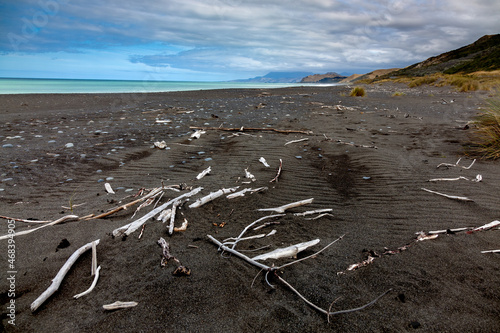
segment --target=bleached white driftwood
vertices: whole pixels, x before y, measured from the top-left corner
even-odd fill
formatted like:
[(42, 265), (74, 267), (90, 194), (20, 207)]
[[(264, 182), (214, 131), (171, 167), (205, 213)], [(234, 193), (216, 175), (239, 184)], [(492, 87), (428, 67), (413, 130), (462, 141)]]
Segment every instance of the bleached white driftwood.
[(111, 304), (103, 305), (103, 309), (106, 310), (115, 310), (124, 308), (128, 308), (137, 306), (138, 304), (137, 302), (133, 301), (124, 302), (120, 301), (117, 301)]
[(245, 177), (249, 179), (253, 182), (256, 181), (256, 177), (251, 173), (247, 170), (249, 169), (247, 167), (245, 170)]
[(276, 215), (271, 215), (260, 218), (257, 220), (253, 222), (244, 228), (244, 229), (236, 239), (232, 247), (232, 249), (234, 249), (237, 243), (242, 237), (246, 232), (250, 228), (256, 224), (266, 219), (285, 216), (285, 214), (274, 214)]
[(262, 238), (266, 237), (266, 234), (260, 234), (256, 235), (240, 238), (231, 237), (226, 239), (224, 239), (223, 244), (227, 246), (227, 245), (231, 245), (236, 243), (236, 242), (254, 239)]
[(95, 273), (93, 281), (90, 287), (85, 291), (79, 294), (74, 295), (73, 298), (77, 299), (90, 293), (95, 287), (97, 283), (99, 278), (99, 274), (101, 267), (100, 265), (96, 270)]
[(295, 216), (305, 216), (320, 213), (330, 212), (334, 210), (331, 208), (327, 208), (325, 209), (319, 209), (315, 210), (307, 211), (300, 213), (294, 213)]
[(169, 220), (172, 213), (172, 209), (170, 208), (164, 210), (158, 215), (157, 220), (161, 220), (164, 224), (167, 220)]
[(168, 146), (167, 145), (165, 141), (161, 141), (161, 142), (158, 141), (154, 143), (154, 146), (160, 149), (164, 149)]
[(468, 201), (473, 202), (473, 200), (468, 198), (468, 197), (455, 196), (442, 193), (424, 188), (421, 188), (421, 189), (430, 193), (436, 194), (450, 199), (462, 201)]
[(162, 211), (166, 209), (169, 205), (174, 203), (176, 201), (195, 195), (201, 191), (204, 187), (199, 187), (194, 189), (189, 192), (175, 198), (161, 205), (142, 217), (128, 224), (116, 229), (112, 233), (114, 237), (118, 237), (124, 235), (128, 235), (135, 231), (143, 225), (148, 219), (153, 217)]
[(328, 216), (334, 217), (334, 215), (328, 213), (324, 213), (322, 214), (321, 214), (312, 218), (305, 218), (305, 220), (315, 220), (323, 217)]
[(431, 235), (426, 234), (422, 231), (417, 233), (417, 242), (422, 241), (428, 240), (432, 240), (438, 238), (439, 234), (429, 234)]
[(105, 189), (107, 193), (111, 194), (115, 194), (115, 192), (114, 191), (109, 183), (105, 183)]
[(481, 253), (500, 253), (500, 249), (496, 250), (491, 250), (481, 251)]
[[(362, 306), (357, 308), (335, 311), (326, 310), (316, 305), (307, 299), (299, 292), (285, 280), (280, 276), (276, 274), (277, 279), (288, 287), (306, 303), (318, 311), (328, 316), (341, 314), (353, 312), (362, 310), (369, 306), (373, 305), (377, 301), (393, 289), (389, 289), (370, 302)], [(214, 244), (218, 245), (220, 250), (226, 251), (237, 256), (238, 257), (259, 268), (268, 272), (271, 272), (279, 270), (288, 265), (293, 264), (291, 263), (277, 267), (271, 267), (256, 261), (235, 250), (224, 245), (216, 239), (210, 235), (206, 235)], [(300, 260), (295, 261), (294, 263), (299, 262), (303, 260), (315, 257), (321, 252), (342, 238), (341, 237), (329, 244), (321, 250), (312, 255), (307, 257)]]
[(312, 203), (314, 199), (312, 198), (308, 199), (307, 199), (288, 204), (284, 205), (279, 207), (271, 208), (258, 209), (258, 211), (273, 211), (279, 213), (284, 213), (286, 210), (304, 205)]
[(191, 134), (190, 138), (194, 139), (198, 139), (202, 136), (201, 135), (206, 133), (206, 131), (202, 130), (196, 130), (195, 132)]
[(172, 205), (172, 209), (170, 217), (170, 222), (168, 231), (169, 235), (172, 235), (174, 230), (174, 226), (176, 213), (177, 207), (182, 203), (181, 200), (176, 200)]
[(269, 165), (264, 157), (260, 157), (259, 159), (259, 163), (260, 162), (266, 167), (270, 167), (270, 165)]
[(221, 189), (215, 192), (211, 192), (211, 193), (197, 200), (193, 203), (189, 205), (189, 208), (197, 208), (209, 202), (214, 200), (223, 195), (234, 192), (240, 187), (233, 187), (235, 188)]
[[(440, 166), (453, 167), (459, 167), (459, 163), (461, 160), (461, 158), (459, 158), (457, 162), (454, 164), (446, 163), (442, 163), (437, 166), (437, 168), (442, 167)], [(476, 160), (475, 158), (472, 163), (467, 167), (461, 166), (460, 167), (464, 169), (470, 169), (474, 164)]]
[(91, 276), (93, 276), (96, 274), (97, 268), (97, 246), (96, 242), (92, 242), (92, 254), (91, 271)]
[(455, 233), (457, 232), (466, 231), (474, 228), (470, 227), (465, 227), (463, 228), (456, 228), (444, 230), (429, 231), (428, 233), (429, 235), (438, 234), (445, 234), (449, 232)]
[(37, 310), (45, 301), (57, 291), (63, 280), (65, 276), (71, 268), (76, 261), (83, 253), (92, 248), (94, 242), (97, 246), (99, 243), (99, 239), (92, 242), (86, 244), (78, 249), (72, 254), (59, 271), (48, 288), (31, 304), (31, 311), (33, 312)]
[(475, 228), (469, 232), (485, 231), (493, 228), (500, 225), (500, 221), (496, 220), (482, 226)]
[(285, 146), (289, 144), (296, 143), (309, 140), (308, 138), (304, 138), (302, 139), (301, 139), (289, 141), (284, 144)]
[(205, 176), (211, 172), (211, 166), (210, 166), (204, 170), (196, 176), (196, 179), (199, 180), (203, 178)]
[(1, 236), (0, 235), (0, 240), (11, 238), (11, 237), (25, 235), (41, 229), (50, 226), (67, 221), (71, 220), (75, 220), (79, 218), (78, 216), (74, 215), (67, 215), (65, 216), (36, 228), (22, 231), (16, 232), (12, 234), (8, 234)]
[(244, 196), (248, 192), (252, 194), (253, 193), (267, 190), (269, 188), (267, 187), (262, 187), (254, 189), (250, 188), (246, 188), (240, 191), (227, 195), (226, 199), (233, 199), (235, 198)]
[(481, 182), (482, 180), (482, 176), (479, 174), (478, 174), (475, 179), (470, 179), (466, 177), (462, 176), (461, 176), (454, 178), (442, 178), (430, 179), (429, 182), (446, 181), (450, 181), (465, 180), (475, 182)]
[(266, 253), (262, 254), (252, 258), (254, 260), (261, 260), (274, 259), (285, 258), (296, 257), (298, 253), (306, 249), (319, 243), (320, 242), (319, 238), (311, 241), (300, 243), (284, 248), (279, 248), (273, 251)]

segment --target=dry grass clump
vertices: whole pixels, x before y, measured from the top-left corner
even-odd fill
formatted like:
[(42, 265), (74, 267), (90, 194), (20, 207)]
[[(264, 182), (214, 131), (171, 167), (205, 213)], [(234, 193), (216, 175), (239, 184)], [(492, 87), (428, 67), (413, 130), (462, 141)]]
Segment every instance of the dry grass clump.
[(403, 92), (397, 91), (393, 93), (392, 96), (393, 97), (403, 96), (407, 95)]
[(488, 101), (489, 103), (488, 109), (482, 114), (477, 117), (475, 124), (477, 126), (473, 135), (472, 145), (470, 147), (470, 153), (473, 155), (477, 155), (487, 159), (496, 159), (500, 158), (500, 96), (497, 91), (496, 96)]
[(350, 95), (352, 97), (362, 97), (366, 96), (366, 93), (364, 88), (362, 87), (355, 87), (351, 90)]
[(488, 72), (482, 71), (469, 74), (442, 74), (438, 73), (419, 77), (405, 77), (396, 79), (396, 82), (406, 83), (411, 88), (420, 86), (426, 84), (440, 87), (449, 85), (456, 87), (459, 91), (464, 92), (482, 90), (488, 91), (499, 85), (500, 85), (500, 71), (494, 71)]

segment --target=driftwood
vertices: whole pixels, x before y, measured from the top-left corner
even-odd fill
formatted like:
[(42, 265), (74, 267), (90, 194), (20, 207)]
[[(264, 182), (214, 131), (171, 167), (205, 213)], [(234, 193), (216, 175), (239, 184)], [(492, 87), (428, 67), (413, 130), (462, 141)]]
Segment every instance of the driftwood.
[(312, 198), (308, 199), (307, 199), (292, 203), (284, 205), (279, 207), (271, 208), (258, 209), (258, 211), (273, 211), (279, 213), (284, 213), (286, 210), (304, 205), (312, 203), (314, 199)]
[(196, 176), (196, 179), (199, 180), (203, 178), (205, 176), (211, 172), (211, 168), (210, 166), (204, 170)]
[(330, 208), (325, 208), (327, 209), (320, 209), (309, 211), (304, 212), (300, 213), (294, 213), (295, 216), (305, 216), (320, 213), (330, 212), (334, 210)]
[(240, 187), (233, 187), (235, 188), (221, 189), (215, 192), (211, 192), (211, 193), (199, 199), (193, 203), (189, 205), (189, 208), (196, 208), (200, 207), (205, 204), (216, 199), (221, 196), (235, 191)]
[(299, 133), (308, 135), (312, 135), (313, 133), (312, 131), (298, 130), (287, 130), (283, 129), (267, 128), (258, 128), (244, 127), (236, 128), (214, 127), (206, 127), (190, 126), (190, 130), (191, 129), (212, 130), (227, 131), (235, 131), (239, 132), (248, 131), (268, 131), (287, 134), (292, 133)]
[(264, 191), (268, 189), (267, 187), (261, 187), (259, 188), (254, 189), (250, 188), (246, 188), (240, 191), (230, 194), (225, 197), (228, 199), (233, 199), (235, 198), (244, 196), (248, 192), (252, 194), (252, 193)]
[(73, 296), (73, 298), (77, 299), (81, 297), (86, 295), (92, 291), (95, 287), (99, 278), (99, 274), (101, 267), (102, 266), (97, 267), (97, 268), (95, 272), (94, 279), (90, 287), (85, 291), (79, 294)]
[(184, 220), (181, 226), (182, 227), (174, 227), (174, 232), (179, 232), (187, 230), (188, 222), (186, 218), (184, 218)]
[(206, 235), (214, 244), (218, 245), (221, 250), (231, 253), (253, 265), (267, 272), (266, 277), (271, 271), (278, 279), (281, 282), (291, 290), (303, 300), (307, 304), (316, 310), (320, 312), (329, 316), (353, 312), (362, 310), (375, 303), (382, 297), (392, 290), (390, 289), (386, 291), (370, 302), (358, 308), (335, 311), (326, 310), (316, 305), (310, 301), (301, 294), (296, 289), (280, 276), (276, 273), (282, 268), (291, 264), (307, 259), (315, 257), (321, 252), (342, 238), (341, 237), (326, 246), (326, 247), (312, 255), (297, 261), (278, 267), (271, 267), (264, 264), (258, 262), (235, 250), (224, 245), (219, 241), (210, 235)]
[(279, 248), (273, 251), (266, 253), (262, 254), (252, 258), (254, 260), (261, 260), (274, 259), (285, 258), (296, 257), (298, 253), (306, 249), (319, 243), (321, 241), (318, 239), (307, 242), (300, 243), (284, 248)]
[(466, 232), (469, 234), (479, 231), (485, 231), (493, 228), (500, 225), (500, 221), (496, 220), (482, 226), (475, 228), (472, 230)]
[(61, 217), (61, 218), (48, 223), (36, 228), (22, 231), (11, 234), (0, 236), (0, 240), (11, 238), (11, 237), (25, 235), (41, 229), (46, 227), (55, 225), (59, 223), (66, 222), (64, 221), (77, 220), (79, 216), (73, 215), (67, 215), (63, 217)]
[(276, 176), (271, 180), (269, 181), (272, 182), (278, 182), (278, 179), (281, 173), (282, 169), (282, 159), (280, 159), (280, 163), (278, 168)]
[(257, 220), (253, 222), (244, 228), (244, 229), (236, 239), (232, 247), (232, 249), (234, 249), (237, 243), (248, 230), (249, 229), (256, 224), (266, 219), (285, 216), (285, 214), (274, 214), (276, 215), (271, 215), (260, 218)]
[(243, 171), (245, 171), (245, 177), (249, 179), (253, 182), (256, 181), (256, 177), (251, 173), (247, 170), (249, 169), (247, 168)]
[(62, 267), (52, 281), (51, 285), (31, 304), (31, 311), (33, 312), (37, 310), (45, 301), (57, 291), (63, 280), (66, 274), (68, 273), (72, 266), (81, 255), (88, 250), (92, 248), (94, 242), (97, 246), (99, 243), (99, 239), (95, 241), (88, 243), (80, 248), (74, 252)]
[(108, 311), (126, 308), (134, 307), (138, 305), (138, 303), (133, 301), (124, 302), (120, 301), (117, 301), (111, 304), (103, 305), (103, 309)]
[(115, 194), (115, 192), (114, 191), (109, 183), (105, 183), (105, 189), (107, 193), (111, 194)]
[(259, 163), (260, 162), (266, 167), (270, 167), (270, 165), (269, 165), (264, 157), (260, 157), (259, 159)]
[(467, 167), (461, 166), (459, 166), (459, 161), (460, 163), (461, 159), (460, 157), (457, 162), (454, 164), (446, 163), (442, 163), (437, 166), (437, 168), (439, 168), (443, 166), (450, 167), (460, 167), (464, 169), (470, 169), (474, 164), (476, 160), (476, 159), (473, 160), (471, 164)]
[(284, 145), (285, 146), (289, 144), (301, 142), (309, 140), (308, 138), (304, 138), (302, 139), (294, 140), (286, 142)]
[(156, 188), (151, 191), (150, 193), (143, 197), (138, 199), (131, 202), (115, 208), (109, 211), (96, 216), (90, 217), (86, 219), (98, 219), (103, 218), (110, 215), (122, 210), (126, 210), (127, 208), (136, 204), (142, 201), (144, 201), (150, 198), (155, 196), (162, 191), (162, 190), (161, 186), (160, 188)]
[(162, 247), (163, 252), (162, 253), (162, 259), (160, 265), (163, 267), (167, 265), (169, 260), (173, 260), (177, 263), (177, 268), (174, 270), (173, 275), (190, 275), (190, 269), (182, 265), (180, 261), (170, 253), (170, 247), (168, 243), (169, 242), (166, 242), (164, 238), (160, 237), (160, 238), (157, 242), (158, 245)]
[(168, 230), (169, 235), (172, 235), (174, 230), (174, 225), (176, 213), (177, 207), (182, 204), (181, 200), (176, 200), (172, 205), (172, 207), (170, 217), (170, 222)]
[(454, 178), (439, 178), (427, 180), (430, 182), (445, 181), (450, 181), (465, 180), (475, 182), (481, 182), (482, 180), (482, 176), (479, 174), (478, 174), (475, 179), (470, 179), (466, 177), (462, 176), (461, 176)]
[(185, 194), (179, 196), (156, 208), (147, 214), (135, 221), (114, 230), (113, 231), (113, 236), (116, 237), (124, 235), (128, 235), (130, 234), (142, 226), (148, 219), (153, 217), (162, 211), (166, 209), (169, 205), (174, 203), (175, 201), (195, 195), (200, 192), (204, 188), (198, 187)]
[(481, 251), (481, 253), (500, 253), (500, 249), (496, 250), (491, 250)]
[(455, 196), (442, 193), (424, 188), (421, 188), (421, 189), (430, 193), (431, 193), (445, 197), (450, 199), (462, 201), (467, 201), (472, 202), (475, 200), (470, 199), (467, 197)]
[(440, 234), (453, 233), (465, 231), (472, 229), (474, 229), (471, 227), (466, 227), (462, 228), (458, 228), (442, 230), (430, 231), (426, 233), (430, 235), (436, 234)]

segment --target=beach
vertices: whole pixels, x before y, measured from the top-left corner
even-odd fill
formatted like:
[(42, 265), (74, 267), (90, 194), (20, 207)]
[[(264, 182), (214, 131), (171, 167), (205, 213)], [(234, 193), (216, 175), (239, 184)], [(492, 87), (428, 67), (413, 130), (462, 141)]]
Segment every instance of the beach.
[[(8, 296), (12, 284), (4, 277), (0, 284), (3, 330), (10, 332), (264, 332), (413, 332), (492, 332), (500, 330), (500, 254), (480, 252), (500, 248), (498, 227), (487, 231), (444, 233), (435, 238), (416, 240), (419, 232), (478, 227), (499, 219), (500, 178), (498, 161), (475, 160), (463, 152), (473, 130), (471, 122), (484, 106), (489, 92), (457, 92), (449, 87), (420, 87), (411, 89), (402, 84), (365, 85), (367, 97), (349, 97), (350, 86), (265, 89), (234, 89), (132, 94), (48, 94), (0, 95), (0, 195), (1, 235), (6, 235), (14, 224), (16, 233), (41, 226), (7, 218), (53, 221), (67, 215), (85, 216), (98, 215), (137, 199), (154, 188), (176, 186), (179, 191), (165, 189), (162, 197), (136, 212), (136, 205), (99, 219), (80, 219), (50, 226), (15, 238), (15, 268), (9, 267), (8, 240), (0, 240), (1, 276), (15, 270), (15, 298)], [(207, 234), (221, 241), (239, 235), (250, 223), (276, 212), (258, 211), (312, 198), (312, 203), (289, 209), (271, 225), (245, 234), (266, 236), (239, 242), (235, 248), (250, 256), (320, 238), (320, 243), (297, 254), (299, 260), (313, 254), (337, 239), (341, 239), (318, 255), (267, 275), (239, 257), (220, 252)], [(134, 221), (169, 200), (200, 186), (203, 190), (178, 207), (176, 228), (187, 219), (187, 230), (167, 234), (168, 224), (149, 217), (142, 228), (125, 237), (113, 237), (113, 230)], [(29, 305), (46, 290), (72, 252), (98, 238), (97, 261), (101, 268), (99, 280), (93, 292), (76, 300), (72, 297), (91, 286), (91, 250), (83, 254), (69, 271), (57, 292), (33, 313)], [(196, 209), (188, 205), (211, 192), (232, 188), (268, 188), (229, 200), (224, 195)], [(376, 303), (358, 311), (328, 317), (309, 305), (274, 275), (282, 277), (308, 300), (323, 309), (335, 311), (360, 307), (385, 293)], [(172, 254), (192, 272), (189, 276), (172, 275), (177, 263), (171, 260), (162, 268), (162, 249), (157, 243), (161, 236), (169, 243)], [(117, 301), (135, 301), (138, 306), (106, 312), (102, 306)], [(301, 216), (294, 213), (330, 208), (326, 215)], [(15, 299), (15, 326), (9, 322), (7, 306)], [(280, 266), (293, 258), (266, 260), (266, 265)], [(471, 201), (451, 199), (422, 189), (466, 198)], [(198, 139), (190, 137), (196, 129), (205, 129)], [(210, 166), (212, 172), (200, 179), (196, 177)], [(428, 181), (439, 178), (461, 178), (455, 181)], [(164, 141), (167, 148), (159, 149), (154, 143)], [(109, 183), (115, 193), (106, 192), (105, 183)], [(263, 156), (270, 167), (258, 160)], [(360, 262), (359, 268), (347, 269)]]

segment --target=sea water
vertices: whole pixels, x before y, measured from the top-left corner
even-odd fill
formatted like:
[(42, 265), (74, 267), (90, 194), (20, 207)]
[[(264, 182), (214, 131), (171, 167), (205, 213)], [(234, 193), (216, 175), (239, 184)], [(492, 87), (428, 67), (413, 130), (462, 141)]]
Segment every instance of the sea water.
[(8, 78), (0, 78), (0, 94), (24, 94), (47, 93), (137, 93), (200, 90), (219, 89), (244, 88), (275, 88), (295, 86), (301, 85), (296, 83), (226, 82), (200, 82), (178, 81), (138, 81), (116, 80), (94, 80), (72, 79), (42, 79)]

